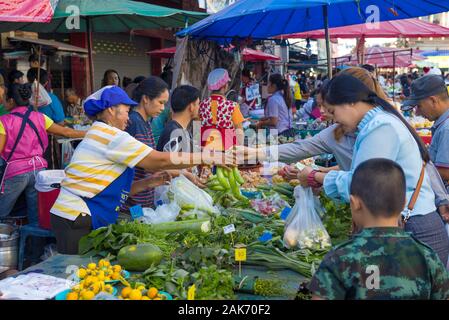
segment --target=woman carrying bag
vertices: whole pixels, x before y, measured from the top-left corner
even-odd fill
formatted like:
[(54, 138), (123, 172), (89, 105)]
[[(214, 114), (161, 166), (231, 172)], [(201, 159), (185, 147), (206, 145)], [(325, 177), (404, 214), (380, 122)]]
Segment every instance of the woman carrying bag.
[[(328, 173), (318, 172), (309, 167), (298, 173), (302, 184), (314, 187), (324, 186), (325, 193), (330, 197), (349, 202), (349, 189), (353, 173), (359, 164), (369, 159), (376, 158), (386, 158), (397, 162), (405, 172), (407, 191), (407, 206), (402, 213), (406, 231), (411, 232), (413, 236), (435, 250), (445, 265), (449, 254), (449, 237), (445, 230), (443, 222), (435, 207), (435, 196), (431, 186), (430, 179), (425, 169), (429, 156), (426, 148), (421, 139), (400, 114), (386, 101), (382, 99), (359, 80), (349, 75), (340, 75), (332, 79), (326, 97), (327, 108), (337, 123), (355, 131), (357, 135), (351, 167), (350, 171), (332, 171)], [(368, 197), (374, 201), (386, 201), (378, 199), (375, 193)]]

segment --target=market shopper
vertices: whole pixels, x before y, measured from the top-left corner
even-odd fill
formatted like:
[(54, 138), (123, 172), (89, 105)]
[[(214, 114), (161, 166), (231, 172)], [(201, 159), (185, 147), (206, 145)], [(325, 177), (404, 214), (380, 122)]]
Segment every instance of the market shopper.
[(59, 253), (78, 254), (78, 243), (81, 237), (88, 234), (91, 230), (117, 222), (119, 208), (126, 201), (127, 197), (154, 186), (152, 179), (133, 182), (134, 168), (138, 167), (150, 171), (187, 168), (203, 162), (210, 164), (213, 160), (223, 161), (219, 154), (210, 158), (209, 154), (175, 153), (165, 153), (156, 151), (132, 137), (128, 133), (123, 131), (127, 127), (129, 107), (138, 105), (138, 103), (130, 99), (122, 89), (116, 86), (106, 86), (88, 97), (84, 104), (86, 114), (96, 119), (83, 140), (75, 151), (70, 163), (65, 169), (66, 177), (61, 184), (61, 191), (51, 211), (51, 221), (53, 230), (55, 234)]
[[(156, 149), (150, 122), (153, 118), (158, 116), (164, 109), (165, 105), (169, 99), (168, 85), (159, 77), (151, 76), (140, 82), (134, 91), (134, 101), (140, 103), (129, 112), (129, 117), (128, 124), (125, 131), (137, 140), (151, 148)], [(127, 212), (129, 208), (135, 205), (139, 205), (145, 208), (154, 207), (154, 189), (147, 189), (129, 196), (125, 204), (122, 209)], [(142, 168), (135, 168), (134, 181), (138, 181), (151, 178), (154, 174), (147, 172)], [(170, 178), (169, 174), (162, 175), (166, 180), (160, 179), (161, 184), (168, 182)], [(158, 175), (162, 174), (161, 171)]]
[(34, 187), (36, 174), (47, 167), (47, 163), (43, 156), (44, 152), (48, 145), (47, 132), (71, 138), (82, 138), (86, 132), (77, 131), (57, 125), (47, 116), (35, 111), (30, 107), (31, 87), (27, 84), (12, 84), (7, 93), (6, 103), (11, 113), (0, 117), (0, 154), (6, 164), (0, 186), (0, 216), (4, 217), (9, 215), (21, 193), (25, 192), (27, 207), (28, 224), (37, 225), (37, 192)]
[(207, 79), (208, 89), (212, 92), (211, 96), (203, 100), (200, 104), (199, 113), (201, 121), (201, 145), (214, 150), (226, 150), (237, 144), (243, 145), (243, 126), (244, 118), (237, 103), (227, 99), (225, 96), (229, 89), (230, 78), (227, 70), (219, 68), (214, 70), (209, 74)]
[(265, 117), (258, 122), (256, 126), (257, 129), (267, 128), (270, 129), (276, 129), (279, 135), (288, 137), (293, 135), (293, 125), (292, 102), (290, 86), (288, 81), (283, 78), (281, 74), (273, 74), (269, 77), (268, 86), (268, 92), (272, 95), (268, 98), (265, 110)]
[(398, 220), (405, 205), (406, 191), (406, 180), (405, 173), (399, 165), (391, 160), (378, 158), (364, 161), (355, 169), (350, 186), (350, 202), (353, 221), (363, 227), (363, 231), (355, 235), (352, 239), (337, 246), (326, 255), (310, 283), (309, 288), (313, 295), (312, 299), (346, 300), (361, 299), (365, 300), (384, 299), (397, 299), (444, 300), (449, 299), (449, 274), (438, 256), (432, 249), (398, 226)]
[[(64, 110), (62, 104), (57, 96), (51, 92), (47, 92), (51, 99), (51, 104), (44, 106), (38, 108), (38, 111), (46, 115), (56, 123), (60, 125), (64, 125), (64, 121), (65, 117)], [(27, 79), (30, 84), (34, 83), (38, 78), (38, 72), (39, 72), (37, 68), (30, 68), (27, 73)], [(49, 80), (49, 76), (46, 70), (42, 69), (41, 68), (39, 77), (41, 86), (47, 87)]]
[(105, 72), (101, 82), (101, 86), (103, 89), (103, 87), (111, 85), (120, 86), (121, 81), (118, 72), (112, 69), (109, 69), (105, 71)]
[(175, 88), (171, 96), (171, 100), (172, 118), (166, 125), (162, 133), (157, 146), (157, 150), (163, 152), (194, 152), (193, 142), (193, 121), (198, 120), (199, 118), (199, 111), (200, 93), (198, 89), (188, 85), (184, 85)]
[(354, 131), (358, 130), (350, 171), (332, 171), (328, 173), (318, 172), (309, 167), (300, 172), (299, 176), (301, 183), (314, 187), (323, 185), (327, 196), (349, 202), (349, 188), (354, 170), (364, 161), (373, 158), (386, 158), (398, 162), (406, 174), (407, 192), (407, 202), (411, 207), (413, 190), (417, 189), (422, 179), (422, 186), (412, 210), (404, 209), (403, 214), (405, 225), (405, 230), (410, 232), (419, 239), (434, 249), (445, 264), (448, 260), (449, 250), (449, 239), (442, 220), (435, 207), (435, 197), (428, 174), (424, 169), (429, 160), (429, 155), (424, 144), (416, 132), (392, 106), (354, 77), (346, 75), (339, 75), (331, 81), (326, 98), (328, 108), (338, 123)]
[(432, 133), (432, 140), (429, 151), (430, 158), (437, 168), (449, 192), (449, 95), (446, 88), (445, 82), (440, 75), (428, 75), (413, 81), (411, 88), (411, 94), (403, 104), (403, 110), (412, 107), (416, 107), (417, 114), (423, 116), (429, 120), (435, 122), (431, 129)]

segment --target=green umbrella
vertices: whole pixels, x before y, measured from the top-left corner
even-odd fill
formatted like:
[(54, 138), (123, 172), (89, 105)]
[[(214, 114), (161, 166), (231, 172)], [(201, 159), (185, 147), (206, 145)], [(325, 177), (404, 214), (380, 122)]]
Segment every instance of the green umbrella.
[[(127, 32), (131, 30), (156, 28), (185, 27), (186, 23), (191, 24), (207, 17), (207, 13), (187, 11), (154, 5), (141, 2), (125, 0), (60, 0), (57, 6), (53, 17), (50, 23), (19, 23), (15, 22), (11, 23), (6, 22), (0, 24), (0, 32), (4, 32), (14, 30), (19, 30), (49, 33), (59, 33), (88, 32), (89, 21), (92, 32), (106, 32), (110, 33), (121, 32)], [(80, 20), (79, 29), (73, 29), (72, 18), (75, 14), (79, 14)]]
[(184, 27), (188, 24), (194, 23), (206, 17), (206, 13), (179, 10), (140, 2), (125, 0), (60, 0), (57, 6), (53, 17), (50, 23), (33, 23), (5, 22), (0, 24), (0, 32), (5, 32), (15, 30), (31, 31), (43, 33), (60, 33), (87, 32), (88, 40), (89, 61), (91, 80), (91, 88), (93, 88), (93, 76), (92, 53), (91, 32), (106, 32), (110, 33), (127, 32), (134, 30), (167, 28)]

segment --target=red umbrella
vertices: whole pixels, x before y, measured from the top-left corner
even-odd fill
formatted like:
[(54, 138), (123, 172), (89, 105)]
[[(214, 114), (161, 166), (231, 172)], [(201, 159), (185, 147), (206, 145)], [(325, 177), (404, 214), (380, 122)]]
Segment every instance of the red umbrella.
[[(330, 37), (333, 38), (395, 38), (400, 37), (404, 38), (433, 37), (440, 37), (449, 36), (449, 29), (442, 26), (417, 19), (406, 19), (400, 20), (379, 22), (378, 28), (373, 24), (367, 23), (355, 25), (339, 27), (329, 29)], [(324, 29), (282, 36), (283, 38), (322, 39), (326, 38), (325, 37)]]
[(246, 48), (242, 50), (243, 60), (250, 62), (271, 61), (277, 61), (281, 60), (281, 58), (277, 56), (273, 55), (260, 51), (248, 48)]
[[(425, 60), (426, 58), (418, 54), (414, 53), (410, 54), (411, 50), (398, 50), (395, 48), (389, 48), (377, 46), (365, 48), (365, 63), (376, 66), (380, 68), (407, 67), (411, 66), (414, 61), (421, 60)], [(357, 58), (355, 54), (337, 58), (336, 57), (337, 64), (342, 64), (357, 65)]]
[[(277, 61), (282, 59), (277, 56), (273, 55), (260, 51), (248, 48), (244, 48), (242, 52), (243, 60), (249, 62), (272, 61)], [(171, 58), (175, 55), (176, 47), (170, 47), (168, 48), (160, 49), (147, 52), (147, 54), (153, 57), (158, 58)]]
[(176, 51), (176, 47), (170, 47), (168, 48), (160, 49), (147, 52), (147, 54), (153, 57), (158, 58), (171, 58), (175, 55)]
[(54, 14), (54, 10), (59, 0), (44, 0), (40, 1), (32, 0), (0, 0), (0, 21), (15, 22), (35, 22), (46, 23), (50, 22)]

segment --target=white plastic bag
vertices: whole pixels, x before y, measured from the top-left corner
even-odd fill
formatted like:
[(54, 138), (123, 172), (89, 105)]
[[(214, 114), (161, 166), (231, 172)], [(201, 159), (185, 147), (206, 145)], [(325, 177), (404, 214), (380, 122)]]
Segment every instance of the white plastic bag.
[(297, 247), (301, 249), (312, 249), (319, 250), (327, 248), (331, 245), (330, 238), (316, 210), (314, 197), (311, 188), (304, 188), (301, 186), (296, 186), (294, 192), (295, 200), (295, 204), (291, 212), (286, 221), (284, 237), (284, 247), (291, 248)]
[(30, 99), (30, 103), (32, 106), (41, 107), (46, 106), (52, 103), (52, 102), (51, 98), (42, 84), (39, 84), (39, 95), (37, 101), (37, 106), (36, 104), (37, 86), (38, 84), (36, 79), (32, 85), (32, 94)]
[(176, 202), (172, 202), (172, 203), (159, 206), (155, 210), (151, 208), (143, 208), (143, 216), (138, 220), (147, 224), (156, 224), (166, 222), (170, 222), (175, 221), (181, 209)]
[(174, 196), (174, 200), (182, 209), (185, 207), (192, 207), (204, 211), (205, 213), (218, 214), (220, 213), (218, 209), (213, 206), (213, 201), (211, 196), (206, 192), (198, 187), (183, 175), (181, 175), (171, 181), (170, 187), (170, 191)]

